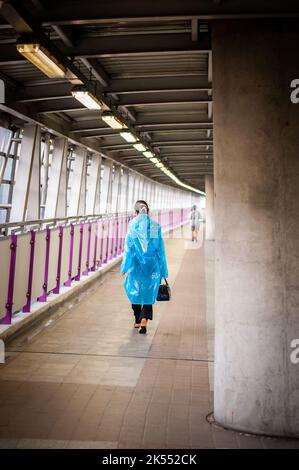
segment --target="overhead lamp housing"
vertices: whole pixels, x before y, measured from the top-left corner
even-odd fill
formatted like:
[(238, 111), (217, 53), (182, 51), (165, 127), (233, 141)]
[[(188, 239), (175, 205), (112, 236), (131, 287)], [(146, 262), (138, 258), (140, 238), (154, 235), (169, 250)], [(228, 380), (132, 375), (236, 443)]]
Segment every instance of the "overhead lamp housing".
[(148, 151), (144, 151), (143, 154), (146, 158), (152, 158), (154, 157), (154, 153), (150, 151), (146, 150)]
[(125, 140), (130, 143), (133, 143), (137, 141), (137, 138), (130, 132), (120, 132), (120, 136)]
[(103, 113), (101, 117), (104, 122), (109, 126), (114, 129), (123, 129), (128, 127), (123, 123), (115, 116), (111, 113)]
[(76, 99), (87, 108), (93, 110), (98, 110), (102, 109), (103, 103), (98, 99), (94, 96), (93, 96), (91, 92), (85, 89), (76, 89), (76, 88), (72, 90), (72, 96)]
[(146, 150), (145, 146), (141, 143), (136, 143), (135, 145), (134, 143), (134, 148), (138, 151), (143, 152), (147, 151)]
[(156, 164), (160, 161), (158, 159), (154, 157), (155, 158), (150, 158), (150, 161), (155, 164)]
[(63, 78), (66, 73), (66, 68), (61, 64), (58, 61), (49, 51), (38, 43), (29, 43), (27, 44), (17, 44), (17, 51), (21, 54), (29, 61), (39, 69), (47, 76), (50, 78)]

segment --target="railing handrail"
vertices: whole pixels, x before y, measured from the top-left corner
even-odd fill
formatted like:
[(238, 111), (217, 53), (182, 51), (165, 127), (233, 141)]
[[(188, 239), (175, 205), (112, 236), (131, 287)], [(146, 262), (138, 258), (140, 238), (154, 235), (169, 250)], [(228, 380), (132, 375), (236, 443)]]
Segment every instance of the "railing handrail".
[[(50, 225), (64, 225), (72, 221), (76, 222), (81, 221), (111, 217), (124, 215), (130, 215), (134, 211), (125, 211), (121, 212), (114, 212), (98, 214), (91, 214), (75, 216), (58, 217), (54, 218), (46, 219), (39, 219), (24, 221), (11, 222), (0, 224), (0, 231), (11, 228), (15, 228), (15, 230), (12, 230), (12, 233), (16, 231), (23, 230), (27, 226), (44, 226), (45, 229)], [(178, 209), (180, 208), (164, 209), (154, 209), (149, 212), (153, 212), (152, 213), (159, 210), (166, 211)], [(0, 233), (0, 237), (6, 235)]]

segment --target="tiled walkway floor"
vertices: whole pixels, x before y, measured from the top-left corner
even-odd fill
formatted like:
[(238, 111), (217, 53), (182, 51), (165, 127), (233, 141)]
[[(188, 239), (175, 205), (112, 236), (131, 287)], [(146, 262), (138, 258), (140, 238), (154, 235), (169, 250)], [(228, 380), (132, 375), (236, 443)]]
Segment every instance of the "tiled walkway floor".
[(188, 231), (177, 230), (172, 238), (165, 240), (173, 295), (171, 302), (155, 304), (154, 319), (145, 337), (133, 329), (133, 316), (123, 290), (118, 268), (109, 273), (101, 283), (94, 286), (73, 305), (69, 305), (49, 322), (18, 338), (9, 345), (9, 354), (6, 365), (0, 366), (0, 448), (79, 448), (238, 448), (299, 447), (299, 442), (246, 436), (209, 425), (205, 417), (212, 409), (213, 363), (213, 244), (193, 244), (187, 239)]

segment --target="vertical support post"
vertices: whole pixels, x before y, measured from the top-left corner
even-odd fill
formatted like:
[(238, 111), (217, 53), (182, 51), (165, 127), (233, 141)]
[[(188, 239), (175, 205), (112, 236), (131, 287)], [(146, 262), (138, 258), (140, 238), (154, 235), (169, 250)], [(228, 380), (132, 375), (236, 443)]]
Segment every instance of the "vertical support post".
[(88, 275), (89, 269), (90, 252), (91, 238), (91, 233), (92, 225), (93, 224), (89, 223), (88, 228), (88, 234), (87, 255), (86, 264), (86, 268), (83, 273), (84, 275)]
[(49, 228), (47, 228), (46, 231), (46, 251), (45, 264), (44, 277), (43, 292), (42, 296), (37, 299), (41, 302), (46, 302), (47, 300), (47, 296), (48, 278), (49, 264), (50, 244), (50, 239), (51, 233)]
[(68, 209), (68, 215), (73, 216), (84, 215), (86, 207), (85, 201), (86, 193), (85, 195), (86, 181), (86, 167), (87, 151), (85, 148), (77, 147), (73, 155), (75, 156), (73, 171), (71, 191), (70, 198), (70, 203)]
[(40, 128), (36, 125), (25, 125), (22, 140), (19, 163), (18, 164), (18, 177), (15, 183), (12, 198), (12, 204), (10, 216), (10, 221), (15, 221), (35, 219), (39, 219), (40, 215)]
[(28, 284), (26, 296), (27, 300), (25, 305), (23, 308), (23, 312), (26, 313), (30, 312), (31, 300), (32, 285), (33, 273), (34, 258), (35, 244), (35, 234), (34, 230), (31, 230), (30, 249), (29, 271), (28, 280)]
[(57, 270), (56, 281), (56, 286), (53, 291), (53, 293), (58, 294), (59, 294), (60, 290), (60, 286), (61, 270), (62, 251), (63, 241), (63, 228), (61, 225), (59, 228), (59, 245)]
[(68, 143), (66, 138), (55, 138), (51, 166), (51, 170), (49, 178), (46, 201), (45, 202), (45, 218), (65, 217), (67, 212), (67, 143)]
[(78, 268), (77, 274), (75, 278), (76, 281), (79, 281), (81, 277), (81, 268), (82, 256), (83, 238), (83, 224), (80, 224), (80, 233), (79, 250)]
[(6, 313), (4, 317), (0, 320), (0, 324), (11, 324), (12, 316), (14, 287), (15, 271), (16, 258), (17, 242), (17, 235), (13, 234), (11, 236), (11, 241), (10, 248), (11, 252), (10, 261), (10, 270), (9, 275), (8, 290), (6, 308)]
[(72, 269), (73, 257), (74, 239), (74, 226), (75, 225), (71, 224), (70, 233), (70, 253), (69, 264), (68, 279), (65, 283), (65, 286), (71, 286), (72, 278)]

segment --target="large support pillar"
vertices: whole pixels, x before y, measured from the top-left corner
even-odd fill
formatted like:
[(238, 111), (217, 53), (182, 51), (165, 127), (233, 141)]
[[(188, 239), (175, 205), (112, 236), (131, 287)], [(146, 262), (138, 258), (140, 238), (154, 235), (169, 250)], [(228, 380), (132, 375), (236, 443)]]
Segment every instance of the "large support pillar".
[(299, 32), (294, 27), (271, 21), (240, 21), (232, 22), (218, 21), (213, 24), (213, 84), (215, 171), (216, 257), (215, 312), (216, 316), (215, 375), (215, 399), (214, 408), (216, 420), (226, 426), (255, 433), (288, 436), (299, 436), (299, 365), (291, 361), (291, 342), (299, 336), (299, 106), (290, 102), (290, 82), (298, 76), (298, 51)]
[(206, 205), (205, 208), (205, 222), (206, 220), (205, 229), (205, 239), (213, 241), (215, 237), (214, 232), (215, 225), (214, 220), (214, 175), (206, 175), (205, 178)]

